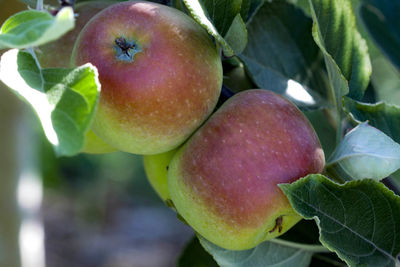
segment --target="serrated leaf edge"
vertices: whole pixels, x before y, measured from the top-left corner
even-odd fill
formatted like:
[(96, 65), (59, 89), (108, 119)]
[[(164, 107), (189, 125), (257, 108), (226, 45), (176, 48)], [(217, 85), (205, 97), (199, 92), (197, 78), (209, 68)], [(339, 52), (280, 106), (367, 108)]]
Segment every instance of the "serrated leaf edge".
[[(339, 184), (322, 175), (311, 174), (298, 180), (291, 184), (280, 184), (279, 186), (287, 197), (287, 194), (289, 187), (294, 187), (300, 183), (306, 183), (306, 179), (316, 179), (321, 182), (321, 186), (324, 180), (330, 183), (339, 188), (347, 187), (351, 186), (355, 186), (359, 183), (371, 183), (376, 185), (382, 188), (384, 194), (398, 202), (400, 207), (400, 197), (398, 196), (381, 183), (373, 180), (373, 179), (356, 180), (352, 181), (347, 181), (343, 184)], [(319, 239), (322, 244), (331, 251), (337, 254), (339, 258), (346, 262), (351, 267), (351, 263), (341, 255), (331, 246), (324, 240), (321, 233), (322, 231), (320, 224), (320, 220), (318, 216), (306, 217), (299, 213), (292, 203), (291, 199), (288, 197), (289, 201), (296, 212), (297, 213), (304, 218), (309, 220), (313, 219), (316, 221), (319, 231), (320, 237)], [(393, 260), (396, 265), (400, 263), (398, 259), (377, 246), (372, 242), (356, 232), (352, 231), (350, 228), (345, 225), (343, 225), (336, 220), (330, 216), (320, 212), (329, 218), (336, 222), (343, 227), (347, 229), (363, 240), (372, 245), (376, 249)], [(292, 195), (306, 205), (318, 211), (318, 209), (310, 205), (297, 196)]]

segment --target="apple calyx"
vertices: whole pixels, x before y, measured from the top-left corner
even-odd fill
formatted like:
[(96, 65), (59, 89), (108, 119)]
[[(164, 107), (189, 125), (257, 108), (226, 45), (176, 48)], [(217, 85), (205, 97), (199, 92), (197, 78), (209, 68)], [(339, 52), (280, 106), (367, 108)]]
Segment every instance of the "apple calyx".
[(133, 62), (135, 54), (139, 53), (141, 51), (138, 46), (134, 41), (129, 41), (125, 38), (123, 37), (119, 37), (115, 39), (115, 45), (114, 47), (116, 51), (116, 56), (118, 60), (129, 62)]
[(275, 224), (272, 230), (269, 231), (269, 233), (272, 233), (276, 231), (277, 229), (279, 233), (281, 233), (283, 228), (282, 226), (283, 222), (283, 215), (282, 215), (275, 219)]

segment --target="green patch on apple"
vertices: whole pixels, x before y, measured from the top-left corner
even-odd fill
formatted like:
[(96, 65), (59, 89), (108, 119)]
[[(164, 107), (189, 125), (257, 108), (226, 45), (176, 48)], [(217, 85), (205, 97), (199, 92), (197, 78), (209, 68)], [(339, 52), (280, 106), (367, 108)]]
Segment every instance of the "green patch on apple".
[(167, 180), (169, 165), (171, 161), (177, 150), (174, 150), (163, 153), (154, 155), (147, 155), (143, 156), (143, 162), (146, 175), (150, 183), (154, 189), (163, 201), (166, 202), (170, 201), (171, 198), (169, 193)]

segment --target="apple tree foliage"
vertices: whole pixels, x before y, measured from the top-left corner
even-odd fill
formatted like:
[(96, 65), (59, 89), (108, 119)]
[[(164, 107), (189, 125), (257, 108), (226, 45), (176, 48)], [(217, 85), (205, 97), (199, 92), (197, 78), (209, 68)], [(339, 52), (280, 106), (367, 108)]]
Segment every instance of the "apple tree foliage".
[[(306, 220), (313, 220), (318, 228), (297, 226), (280, 238), (265, 242), (250, 250), (232, 251), (220, 248), (198, 235), (181, 254), (178, 266), (307, 266), (311, 265), (336, 266), (400, 266), (400, 19), (400, 0), (171, 0), (162, 2), (188, 14), (208, 32), (220, 50), (224, 66), (224, 83), (235, 92), (253, 88), (269, 89), (285, 96), (297, 105), (311, 121), (319, 136), (328, 161), (323, 174), (307, 176), (291, 184), (280, 185), (295, 210)], [(58, 155), (74, 156), (83, 148), (85, 135), (90, 126), (101, 89), (96, 68), (89, 64), (72, 69), (42, 69), (34, 51), (41, 45), (55, 40), (74, 27), (74, 13), (71, 7), (61, 8), (55, 16), (42, 1), (24, 1), (33, 8), (13, 15), (0, 27), (0, 49), (5, 49), (0, 64), (0, 79), (23, 100), (30, 104), (38, 116), (45, 133)]]

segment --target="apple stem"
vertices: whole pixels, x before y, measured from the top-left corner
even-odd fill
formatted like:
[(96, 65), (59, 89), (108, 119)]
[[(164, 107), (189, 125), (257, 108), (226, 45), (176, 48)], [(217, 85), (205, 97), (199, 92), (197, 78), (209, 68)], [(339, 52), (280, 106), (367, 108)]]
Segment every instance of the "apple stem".
[(282, 230), (283, 216), (279, 216), (275, 221), (275, 225), (272, 230), (269, 231), (269, 233), (271, 233), (277, 230), (278, 228), (278, 232), (281, 233)]
[(115, 42), (128, 57), (129, 55), (129, 51), (130, 49), (134, 49), (135, 47), (135, 45), (134, 44), (130, 44), (126, 41), (127, 40), (121, 37), (120, 37), (116, 39)]
[(131, 42), (126, 39), (123, 37), (118, 37), (115, 41), (116, 46), (115, 47), (118, 59), (123, 61), (132, 62), (136, 53), (140, 52), (140, 48), (139, 50), (137, 46), (133, 41)]

